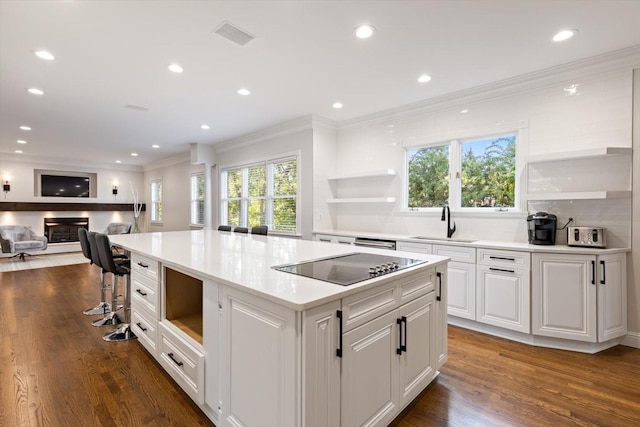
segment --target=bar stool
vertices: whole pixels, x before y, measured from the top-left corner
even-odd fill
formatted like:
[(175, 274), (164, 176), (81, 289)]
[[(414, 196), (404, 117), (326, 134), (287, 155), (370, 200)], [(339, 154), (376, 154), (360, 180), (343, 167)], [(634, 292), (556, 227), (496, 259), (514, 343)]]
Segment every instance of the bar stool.
[(251, 228), (251, 234), (256, 235), (267, 235), (268, 233), (268, 227), (266, 226), (255, 226)]
[[(100, 268), (100, 282), (101, 302), (96, 306), (83, 311), (84, 315), (91, 315), (106, 314), (111, 312), (111, 305), (106, 302), (106, 291), (110, 286), (105, 286), (104, 279), (104, 270)], [(79, 240), (83, 254), (90, 262), (90, 264), (94, 264), (94, 262), (91, 254), (91, 250), (89, 242), (88, 231), (84, 228), (80, 228), (78, 231)]]
[(244, 233), (244, 234), (248, 233), (248, 228), (246, 227), (235, 227), (233, 230), (234, 233)]
[(230, 231), (232, 230), (231, 226), (227, 225), (219, 225), (217, 230), (220, 231)]
[[(117, 280), (114, 278), (110, 287), (112, 296), (111, 308), (104, 318), (93, 321), (92, 325), (97, 327), (121, 324), (123, 319), (118, 315), (117, 310), (123, 306), (118, 305), (118, 297)], [(100, 233), (92, 232), (87, 232), (92, 262), (100, 268), (101, 281), (103, 282), (103, 287), (108, 288), (104, 283), (104, 275), (107, 271), (107, 270), (100, 259), (96, 236)], [(131, 262), (127, 259), (121, 259), (121, 262), (125, 264)], [(115, 311), (112, 307), (116, 307)]]
[(135, 334), (131, 331), (130, 324), (130, 262), (127, 266), (125, 263), (116, 263), (111, 250), (111, 245), (108, 236), (103, 234), (96, 234), (96, 243), (99, 256), (103, 267), (106, 271), (112, 273), (113, 289), (117, 289), (117, 282), (119, 277), (123, 277), (124, 295), (124, 302), (123, 306), (124, 314), (124, 324), (119, 328), (111, 331), (104, 335), (103, 340), (112, 342), (123, 341), (136, 338)]

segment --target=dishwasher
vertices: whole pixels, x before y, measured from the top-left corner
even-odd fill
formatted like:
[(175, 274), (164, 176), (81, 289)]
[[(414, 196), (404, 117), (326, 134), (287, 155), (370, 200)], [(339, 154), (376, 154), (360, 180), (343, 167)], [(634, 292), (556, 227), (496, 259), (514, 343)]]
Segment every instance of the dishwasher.
[(393, 250), (396, 250), (396, 241), (392, 240), (388, 240), (367, 238), (363, 238), (357, 237), (352, 245), (356, 246), (374, 248)]

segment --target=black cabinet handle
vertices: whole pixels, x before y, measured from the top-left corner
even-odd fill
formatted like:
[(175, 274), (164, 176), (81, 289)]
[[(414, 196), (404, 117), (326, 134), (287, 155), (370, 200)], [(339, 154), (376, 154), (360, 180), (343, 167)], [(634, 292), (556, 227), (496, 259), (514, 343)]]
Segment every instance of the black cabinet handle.
[(592, 280), (591, 282), (594, 286), (595, 284), (595, 261), (592, 260), (591, 262), (592, 268)]
[(144, 328), (140, 322), (136, 323), (136, 325), (144, 332), (148, 331), (147, 330), (147, 328)]
[(181, 362), (175, 359), (173, 353), (168, 353), (168, 356), (176, 365), (180, 367), (183, 366), (183, 362)]
[(506, 272), (514, 274), (515, 272), (514, 270), (502, 269), (490, 267), (489, 270), (494, 271)]
[(138, 288), (137, 290), (136, 288), (136, 292), (143, 296), (147, 296), (147, 293), (146, 293), (142, 291), (140, 291), (142, 290)]
[(606, 271), (605, 262), (606, 261), (602, 260), (600, 262), (602, 269), (602, 278), (600, 282), (602, 285), (606, 284)]
[(342, 358), (343, 338), (343, 331), (342, 316), (342, 312), (341, 310), (337, 310), (336, 315), (339, 320), (338, 322), (339, 330), (339, 346), (337, 350), (336, 351), (336, 356)]
[(515, 262), (515, 258), (503, 257), (493, 256), (488, 257), (491, 259), (500, 260), (512, 261)]
[(148, 265), (144, 264), (140, 262), (136, 263), (141, 267), (144, 268), (148, 268)]
[(407, 319), (404, 315), (403, 317), (402, 315), (401, 320), (404, 325), (404, 343), (405, 344), (401, 345), (401, 350), (405, 352), (407, 351)]
[(402, 320), (403, 319), (400, 318), (396, 319), (396, 322), (399, 328), (398, 327), (399, 333), (399, 339), (398, 346), (396, 350), (397, 355), (401, 355), (402, 353), (403, 348), (402, 343), (403, 342), (402, 337)]
[(439, 289), (436, 298), (437, 301), (441, 301), (442, 299), (442, 274), (441, 272), (437, 272), (436, 275), (438, 279), (439, 285), (438, 283)]

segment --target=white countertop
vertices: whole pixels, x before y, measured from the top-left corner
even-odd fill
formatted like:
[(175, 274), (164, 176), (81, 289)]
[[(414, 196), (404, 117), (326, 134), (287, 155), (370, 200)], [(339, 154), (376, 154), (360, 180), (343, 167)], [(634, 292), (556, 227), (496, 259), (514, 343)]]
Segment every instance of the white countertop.
[(491, 249), (508, 250), (513, 250), (531, 252), (560, 253), (571, 254), (609, 254), (630, 252), (631, 248), (614, 248), (572, 247), (565, 245), (534, 245), (523, 242), (493, 241), (487, 240), (458, 241), (455, 237), (451, 239), (434, 237), (433, 239), (416, 238), (420, 233), (408, 235), (362, 231), (334, 230), (314, 230), (313, 234), (318, 234), (348, 237), (359, 237), (417, 243), (441, 244)]
[[(386, 250), (337, 245), (275, 236), (242, 235), (214, 230), (197, 230), (192, 231), (159, 232), (108, 236), (111, 242), (128, 250), (154, 258), (166, 265), (202, 279), (209, 279), (222, 284), (240, 288), (245, 291), (301, 311), (359, 292), (366, 288), (378, 285), (407, 273), (421, 270), (448, 261), (448, 257), (402, 252), (390, 252)], [(274, 266), (345, 254), (362, 252), (428, 260), (427, 263), (348, 286), (342, 286), (274, 270)]]

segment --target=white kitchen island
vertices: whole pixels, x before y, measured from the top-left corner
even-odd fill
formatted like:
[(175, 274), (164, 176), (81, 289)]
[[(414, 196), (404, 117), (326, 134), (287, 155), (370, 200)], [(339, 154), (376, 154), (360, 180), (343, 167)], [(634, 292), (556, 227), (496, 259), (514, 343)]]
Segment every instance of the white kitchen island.
[[(209, 230), (109, 236), (112, 242), (131, 252), (132, 328), (140, 342), (186, 392), (218, 426), (385, 426), (434, 379), (447, 357), (446, 309), (447, 257), (342, 246), (271, 236), (240, 235)], [(348, 286), (342, 286), (274, 270), (273, 266), (329, 257), (354, 252), (361, 252), (427, 260), (428, 262)]]

